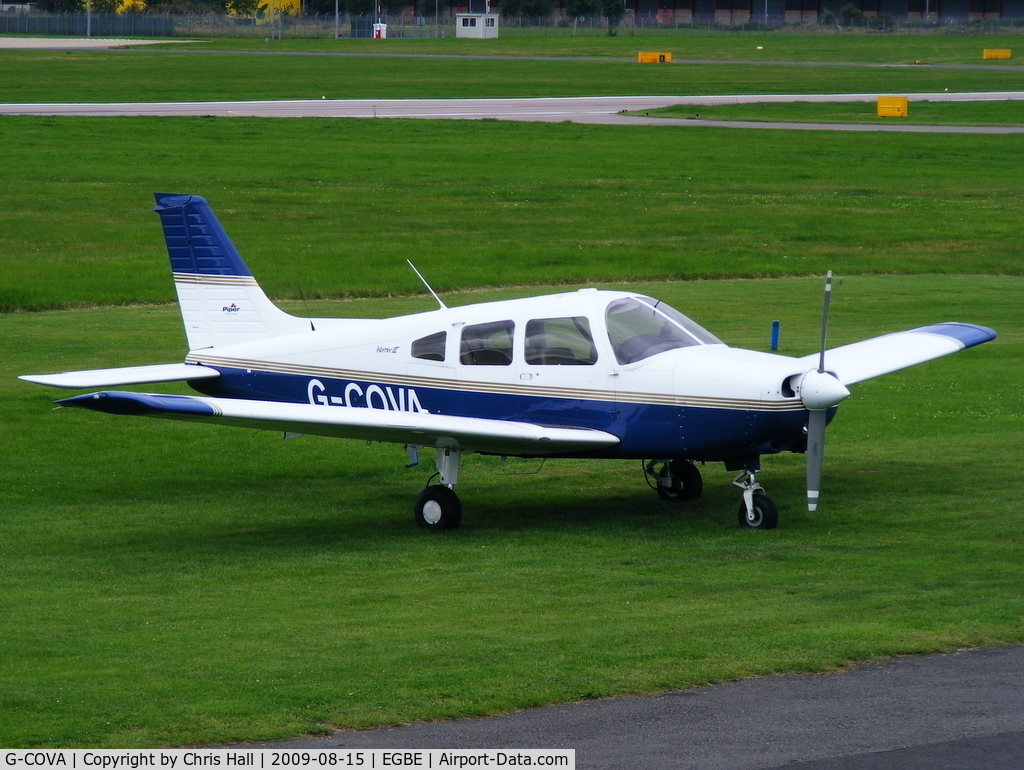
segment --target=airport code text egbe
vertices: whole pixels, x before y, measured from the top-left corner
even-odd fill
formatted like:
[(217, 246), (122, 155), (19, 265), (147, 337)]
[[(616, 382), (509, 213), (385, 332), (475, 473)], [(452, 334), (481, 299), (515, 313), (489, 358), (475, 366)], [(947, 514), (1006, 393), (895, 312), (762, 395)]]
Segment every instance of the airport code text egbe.
[(239, 751), (206, 749), (200, 750), (165, 749), (157, 750), (80, 750), (11, 750), (4, 753), (4, 765), (16, 768), (56, 768), (72, 770), (83, 768), (102, 770), (138, 770), (142, 768), (162, 768), (169, 770), (180, 768), (239, 768), (296, 770), (300, 768), (332, 768), (357, 767), (371, 769), (391, 767), (453, 768), (504, 767), (554, 767), (571, 769), (575, 767), (575, 752), (571, 750), (440, 750), (347, 750), (287, 751), (264, 749), (248, 749)]

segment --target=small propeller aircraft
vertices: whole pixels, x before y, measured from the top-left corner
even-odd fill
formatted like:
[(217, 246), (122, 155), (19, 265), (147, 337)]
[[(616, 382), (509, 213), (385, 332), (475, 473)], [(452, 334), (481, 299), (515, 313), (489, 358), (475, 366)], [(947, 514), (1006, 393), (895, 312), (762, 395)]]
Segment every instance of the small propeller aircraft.
[(411, 451), (433, 448), (437, 472), (414, 503), (415, 522), (430, 530), (453, 529), (461, 524), (462, 506), (455, 492), (462, 457), (468, 453), (533, 458), (612, 458), (641, 460), (645, 476), (663, 500), (699, 498), (703, 482), (696, 463), (723, 462), (743, 494), (737, 519), (743, 528), (770, 529), (777, 525), (778, 510), (756, 479), (762, 455), (787, 451), (807, 453), (807, 504), (813, 512), (818, 504), (826, 427), (853, 384), (990, 341), (997, 335), (990, 328), (951, 321), (881, 336), (825, 351), (831, 272), (826, 279), (820, 352), (800, 358), (732, 348), (683, 314), (655, 299), (627, 292), (584, 289), (576, 292), (448, 308), (423, 281), (439, 306), (435, 311), (378, 320), (301, 318), (283, 312), (266, 297), (202, 196), (155, 194), (189, 347), (184, 363), (21, 376), (24, 381), (77, 390), (184, 380), (202, 397), (108, 390), (58, 400), (57, 405), (113, 413), (403, 444)]

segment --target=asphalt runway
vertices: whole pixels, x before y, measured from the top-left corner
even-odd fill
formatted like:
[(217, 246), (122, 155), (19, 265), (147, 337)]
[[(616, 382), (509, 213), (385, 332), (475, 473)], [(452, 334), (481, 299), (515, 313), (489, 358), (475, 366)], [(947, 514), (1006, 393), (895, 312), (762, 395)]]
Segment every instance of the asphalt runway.
[(648, 697), (615, 698), (536, 709), (501, 717), (421, 724), (370, 731), (341, 731), (328, 738), (259, 745), (263, 748), (371, 749), (542, 748), (575, 749), (577, 767), (591, 770), (660, 769), (747, 770), (783, 767), (822, 770), (1024, 768), (1024, 646), (994, 650), (971, 650), (939, 655), (902, 657), (885, 663), (859, 666), (841, 674), (772, 676)]
[(71, 50), (119, 48), (124, 47), (163, 44), (172, 44), (176, 42), (195, 42), (182, 40), (98, 38), (94, 37), (81, 38), (61, 37), (0, 37), (0, 49), (41, 50)]
[[(495, 99), (453, 99), (307, 100), (196, 102), (0, 104), (0, 114), (21, 115), (100, 117), (123, 116), (153, 116), (374, 118), (477, 120), (487, 119), (544, 122), (569, 122), (614, 125), (657, 125), (681, 127), (706, 126), (753, 129), (967, 133), (1006, 134), (1024, 133), (1024, 126), (935, 126), (893, 123), (877, 124), (804, 123), (655, 118), (621, 114), (677, 105), (701, 106), (731, 104), (781, 102), (874, 102), (880, 94), (864, 94), (743, 95), (693, 96), (641, 96)], [(969, 101), (1024, 100), (1024, 91), (1010, 92), (905, 94), (912, 101)]]

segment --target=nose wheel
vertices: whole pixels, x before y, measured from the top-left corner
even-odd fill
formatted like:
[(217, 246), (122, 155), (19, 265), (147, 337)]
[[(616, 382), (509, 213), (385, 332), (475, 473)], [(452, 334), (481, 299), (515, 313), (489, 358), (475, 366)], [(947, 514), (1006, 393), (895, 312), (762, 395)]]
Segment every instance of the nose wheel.
[(744, 471), (732, 483), (743, 490), (743, 499), (738, 512), (738, 522), (740, 527), (751, 529), (767, 530), (774, 529), (778, 522), (778, 510), (776, 505), (765, 493), (763, 489), (757, 481), (753, 472)]

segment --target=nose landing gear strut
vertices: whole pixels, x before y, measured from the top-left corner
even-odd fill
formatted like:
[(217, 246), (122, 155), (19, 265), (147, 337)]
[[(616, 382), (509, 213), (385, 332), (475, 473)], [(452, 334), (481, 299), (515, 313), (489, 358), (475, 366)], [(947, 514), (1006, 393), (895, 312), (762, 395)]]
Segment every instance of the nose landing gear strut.
[(738, 513), (738, 523), (742, 528), (769, 530), (776, 528), (778, 521), (778, 509), (774, 502), (765, 494), (764, 490), (756, 480), (755, 471), (744, 470), (731, 482), (743, 491), (743, 498)]

